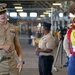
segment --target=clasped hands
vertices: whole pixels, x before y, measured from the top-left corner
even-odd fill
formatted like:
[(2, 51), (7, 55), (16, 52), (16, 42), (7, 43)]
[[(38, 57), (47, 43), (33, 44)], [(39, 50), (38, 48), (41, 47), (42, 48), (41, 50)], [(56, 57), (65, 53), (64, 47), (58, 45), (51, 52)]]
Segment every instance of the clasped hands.
[(36, 48), (35, 51), (35, 52), (39, 52), (41, 49), (40, 48)]

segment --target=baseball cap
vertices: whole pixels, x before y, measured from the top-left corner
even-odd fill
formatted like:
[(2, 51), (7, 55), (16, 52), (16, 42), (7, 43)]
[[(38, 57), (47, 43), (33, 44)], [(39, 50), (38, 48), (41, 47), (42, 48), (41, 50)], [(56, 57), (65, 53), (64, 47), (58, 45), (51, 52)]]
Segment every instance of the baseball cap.
[(51, 28), (51, 23), (44, 22), (43, 25), (44, 28)]

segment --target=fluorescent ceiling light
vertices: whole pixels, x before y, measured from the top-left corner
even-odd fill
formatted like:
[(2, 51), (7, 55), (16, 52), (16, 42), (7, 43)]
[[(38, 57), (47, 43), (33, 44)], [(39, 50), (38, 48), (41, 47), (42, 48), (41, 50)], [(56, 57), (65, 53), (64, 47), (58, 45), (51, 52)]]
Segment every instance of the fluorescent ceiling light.
[(17, 13), (15, 12), (10, 12), (10, 17), (17, 17)]
[(59, 5), (60, 7), (61, 3), (53, 3), (53, 5)]
[(40, 15), (40, 17), (45, 17), (45, 15)]
[(24, 10), (15, 10), (18, 12), (22, 12)]
[(52, 12), (50, 10), (46, 10), (46, 12)]
[(22, 5), (19, 3), (15, 3), (12, 5)]
[(22, 9), (22, 7), (15, 7), (15, 9)]
[(43, 12), (43, 14), (49, 14), (49, 12)]
[(20, 17), (27, 17), (27, 13), (23, 12), (19, 13)]
[(31, 12), (30, 15), (30, 17), (37, 17), (37, 13), (35, 12)]
[(41, 18), (37, 18), (37, 20), (41, 20)]

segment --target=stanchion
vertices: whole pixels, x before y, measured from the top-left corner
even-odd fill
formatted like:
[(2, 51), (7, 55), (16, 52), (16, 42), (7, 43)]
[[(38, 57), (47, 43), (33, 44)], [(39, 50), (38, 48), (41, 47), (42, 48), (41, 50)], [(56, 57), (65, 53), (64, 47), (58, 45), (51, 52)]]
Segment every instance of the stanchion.
[(61, 40), (60, 49), (60, 68), (64, 67), (63, 66), (63, 40)]
[(55, 67), (55, 63), (56, 64), (59, 53), (60, 51), (60, 68), (62, 68), (63, 60), (63, 40), (60, 40), (57, 50), (54, 61), (53, 66), (57, 72), (57, 68)]

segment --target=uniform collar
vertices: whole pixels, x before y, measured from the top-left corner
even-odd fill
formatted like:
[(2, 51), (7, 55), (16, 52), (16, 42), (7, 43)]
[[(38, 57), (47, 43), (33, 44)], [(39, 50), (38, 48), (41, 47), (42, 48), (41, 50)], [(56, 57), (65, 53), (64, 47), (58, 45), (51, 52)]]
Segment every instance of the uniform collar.
[(5, 26), (4, 27), (5, 31), (6, 30), (10, 27), (10, 23), (7, 22)]
[(8, 22), (7, 21), (5, 28), (6, 29), (10, 27), (8, 26), (10, 26)]
[(44, 35), (44, 37), (50, 36), (51, 35), (50, 31), (48, 34)]
[(1, 27), (5, 28), (6, 29), (10, 26), (8, 22), (7, 22), (5, 26), (1, 25), (0, 26)]

